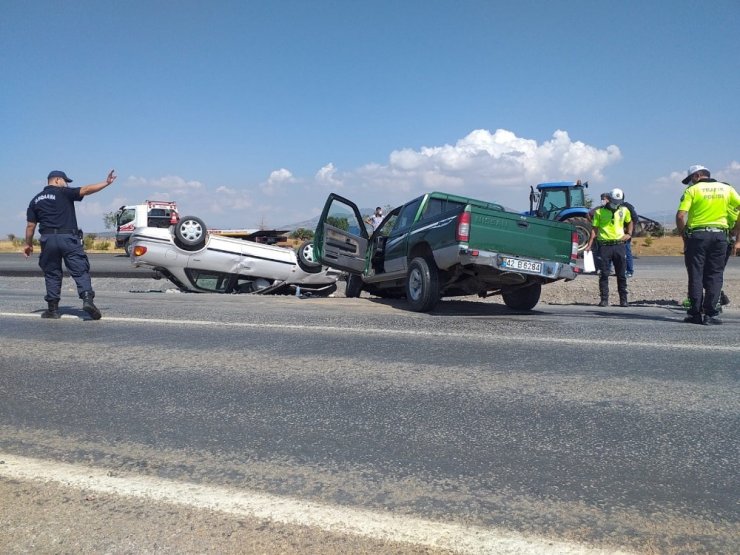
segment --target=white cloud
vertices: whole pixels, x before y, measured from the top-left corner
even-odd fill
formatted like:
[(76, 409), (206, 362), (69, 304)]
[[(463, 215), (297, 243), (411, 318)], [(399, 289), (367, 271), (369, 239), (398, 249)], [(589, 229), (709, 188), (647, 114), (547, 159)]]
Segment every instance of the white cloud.
[[(359, 204), (361, 208), (387, 204), (398, 205), (426, 191), (441, 190), (493, 201), (512, 207), (525, 205), (529, 186), (544, 181), (582, 179), (597, 183), (604, 180), (604, 169), (622, 159), (620, 149), (613, 145), (601, 148), (572, 140), (566, 131), (556, 130), (548, 141), (519, 137), (513, 131), (498, 129), (493, 132), (478, 128), (452, 144), (399, 149), (391, 152), (385, 164), (373, 162), (345, 171), (328, 162), (312, 176), (297, 176), (284, 167), (272, 171), (266, 180), (259, 183), (211, 185), (173, 175), (158, 178), (130, 177), (115, 189), (117, 195), (106, 207), (89, 204), (83, 213), (100, 222), (104, 212), (116, 209), (123, 204), (132, 204), (146, 200), (176, 200), (183, 214), (197, 215), (214, 227), (256, 227), (261, 221), (276, 226), (314, 218), (323, 204), (327, 190), (343, 189), (341, 193)], [(737, 163), (733, 171), (738, 172)]]
[(712, 173), (712, 177), (716, 179), (733, 185), (736, 189), (740, 189), (740, 162), (736, 161), (732, 161), (727, 167), (720, 170), (715, 173)]
[(318, 170), (314, 177), (317, 184), (327, 187), (332, 187), (341, 188), (343, 185), (343, 181), (336, 177), (337, 171), (333, 163), (329, 163)]
[(267, 181), (261, 184), (260, 187), (264, 194), (271, 196), (285, 192), (285, 186), (295, 183), (297, 181), (289, 170), (281, 167), (280, 169), (272, 171), (269, 176)]

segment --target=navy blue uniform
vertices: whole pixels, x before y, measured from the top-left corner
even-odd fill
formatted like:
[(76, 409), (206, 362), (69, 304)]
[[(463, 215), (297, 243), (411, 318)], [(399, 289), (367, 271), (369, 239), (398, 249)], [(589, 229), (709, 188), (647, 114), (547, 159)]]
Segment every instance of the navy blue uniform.
[(48, 186), (32, 199), (27, 210), (27, 221), (38, 224), (39, 228), (41, 249), (39, 264), (45, 276), (46, 292), (45, 300), (48, 302), (60, 300), (62, 279), (62, 261), (63, 259), (71, 277), (75, 280), (80, 298), (86, 293), (94, 296), (89, 273), (89, 261), (83, 247), (81, 233), (78, 228), (74, 203), (83, 199), (79, 188)]

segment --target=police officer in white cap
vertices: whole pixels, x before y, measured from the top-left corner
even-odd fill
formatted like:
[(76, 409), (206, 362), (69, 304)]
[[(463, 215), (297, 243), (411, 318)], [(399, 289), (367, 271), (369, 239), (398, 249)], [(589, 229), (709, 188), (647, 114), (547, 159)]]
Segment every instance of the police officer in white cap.
[(619, 306), (628, 307), (628, 294), (626, 274), (626, 257), (625, 244), (631, 237), (633, 226), (630, 210), (623, 204), (624, 196), (622, 189), (616, 188), (606, 194), (606, 203), (594, 211), (592, 218), (592, 231), (586, 250), (591, 250), (594, 241), (598, 243), (600, 255), (600, 273), (599, 280), (600, 298), (599, 307), (608, 307), (609, 293), (608, 279), (610, 266), (614, 265), (620, 302)]
[(723, 283), (723, 275), (728, 244), (728, 238), (732, 231), (736, 236), (740, 220), (736, 223), (734, 232), (729, 228), (733, 213), (740, 204), (740, 196), (734, 188), (728, 184), (711, 179), (710, 171), (702, 165), (691, 165), (682, 183), (688, 186), (681, 197), (676, 217), (677, 230), (685, 237), (685, 261), (688, 273), (688, 289), (689, 301), (688, 314), (684, 321), (688, 323), (708, 325), (720, 325), (718, 303)]

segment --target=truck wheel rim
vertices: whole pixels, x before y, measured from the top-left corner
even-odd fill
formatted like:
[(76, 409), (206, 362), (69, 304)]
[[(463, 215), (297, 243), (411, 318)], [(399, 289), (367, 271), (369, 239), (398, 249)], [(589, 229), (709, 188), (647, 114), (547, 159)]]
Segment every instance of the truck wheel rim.
[(421, 296), (423, 285), (422, 286), (421, 273), (416, 269), (411, 271), (409, 278), (409, 294), (413, 300), (418, 300)]

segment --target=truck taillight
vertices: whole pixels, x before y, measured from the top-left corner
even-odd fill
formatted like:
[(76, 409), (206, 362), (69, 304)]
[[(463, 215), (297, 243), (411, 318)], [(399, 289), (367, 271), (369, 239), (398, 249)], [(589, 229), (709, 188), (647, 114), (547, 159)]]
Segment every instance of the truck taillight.
[(458, 217), (458, 221), (456, 233), (456, 241), (461, 242), (469, 242), (470, 222), (470, 212), (464, 210)]
[(133, 251), (133, 255), (137, 257), (140, 256), (144, 255), (147, 251), (147, 247), (138, 245), (134, 247)]
[(577, 261), (578, 255), (578, 251), (579, 237), (577, 232), (573, 230), (572, 235), (572, 241), (571, 262), (575, 264)]

